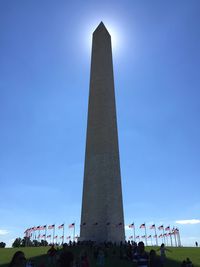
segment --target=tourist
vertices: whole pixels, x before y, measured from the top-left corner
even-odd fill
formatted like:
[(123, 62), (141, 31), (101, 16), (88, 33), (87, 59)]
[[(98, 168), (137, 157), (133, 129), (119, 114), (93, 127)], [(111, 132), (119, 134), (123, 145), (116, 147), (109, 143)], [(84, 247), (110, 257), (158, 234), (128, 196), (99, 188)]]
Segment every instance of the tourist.
[(86, 252), (84, 252), (81, 257), (81, 267), (89, 267), (89, 262), (88, 257)]
[(186, 260), (186, 266), (189, 267), (193, 267), (193, 265), (190, 259), (188, 257)]
[(146, 251), (145, 253), (145, 247), (143, 242), (142, 241), (138, 243), (137, 251), (134, 255), (133, 257), (133, 261), (137, 263), (137, 266), (144, 267), (148, 267), (148, 263), (149, 257), (147, 253)]
[(197, 248), (198, 246), (198, 242), (196, 240), (195, 245)]
[(72, 267), (73, 265), (74, 260), (74, 256), (73, 256), (72, 252), (64, 250), (61, 254), (60, 257), (59, 262), (59, 266), (62, 267)]
[(105, 264), (105, 255), (103, 250), (101, 249), (99, 249), (97, 257), (97, 266), (104, 266)]
[(151, 250), (149, 254), (149, 267), (161, 267), (163, 266), (160, 259), (156, 254), (156, 251), (155, 250)]
[(49, 258), (48, 260), (50, 265), (55, 265), (56, 261), (56, 257), (57, 251), (54, 246), (53, 244), (50, 249), (49, 249), (47, 253)]
[(185, 260), (184, 260), (181, 265), (181, 267), (187, 267), (186, 262)]
[(24, 253), (21, 251), (17, 251), (13, 256), (11, 261), (9, 265), (9, 267), (26, 267), (26, 259)]
[(164, 243), (162, 243), (160, 247), (157, 251), (160, 251), (160, 256), (162, 264), (164, 265), (164, 264), (166, 260), (166, 256), (165, 251), (172, 252), (170, 250), (166, 248)]

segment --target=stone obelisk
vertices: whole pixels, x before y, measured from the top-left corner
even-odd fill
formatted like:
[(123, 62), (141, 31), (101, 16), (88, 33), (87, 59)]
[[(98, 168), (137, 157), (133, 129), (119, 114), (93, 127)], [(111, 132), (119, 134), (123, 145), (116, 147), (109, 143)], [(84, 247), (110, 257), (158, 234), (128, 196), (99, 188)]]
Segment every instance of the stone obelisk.
[(114, 85), (113, 68), (112, 58), (111, 36), (102, 22), (101, 22), (93, 34), (90, 85), (87, 129), (85, 161), (81, 219), (80, 240), (92, 240), (97, 242), (112, 241), (118, 243), (125, 240), (124, 223), (121, 182), (117, 125)]

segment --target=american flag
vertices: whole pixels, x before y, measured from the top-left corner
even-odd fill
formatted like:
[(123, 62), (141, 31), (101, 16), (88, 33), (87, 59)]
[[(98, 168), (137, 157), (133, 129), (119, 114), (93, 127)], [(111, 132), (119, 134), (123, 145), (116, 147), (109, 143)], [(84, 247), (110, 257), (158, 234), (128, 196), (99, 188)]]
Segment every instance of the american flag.
[(69, 228), (74, 228), (75, 227), (75, 223), (73, 223), (69, 225)]
[(64, 224), (60, 224), (62, 225), (58, 226), (58, 229), (60, 229), (64, 228)]
[(143, 224), (142, 225), (141, 223), (140, 228), (145, 228), (145, 223)]
[(60, 239), (64, 239), (64, 236), (61, 236)]
[(51, 235), (48, 235), (47, 238), (51, 238)]
[(129, 225), (129, 228), (134, 228), (134, 223), (133, 223)]
[(164, 226), (162, 225), (158, 227), (158, 230), (160, 230), (164, 229)]
[(37, 225), (36, 230), (40, 230), (40, 226), (38, 226)]
[(158, 237), (160, 238), (164, 236), (162, 235), (161, 233)]
[(170, 231), (170, 226), (169, 226), (165, 228), (165, 231)]
[(45, 234), (41, 236), (41, 238), (45, 238), (47, 236)]
[(150, 226), (150, 229), (155, 229), (155, 224), (154, 224)]
[(67, 239), (71, 239), (71, 236), (67, 236), (66, 240)]
[(141, 236), (136, 236), (136, 239), (139, 239), (140, 237)]
[(55, 224), (51, 225), (50, 226), (49, 224), (48, 229), (54, 229), (55, 228)]
[(57, 234), (54, 238), (55, 239), (59, 238), (58, 237)]
[(46, 229), (46, 225), (42, 226), (41, 225), (39, 230), (43, 230)]
[(149, 235), (148, 238), (151, 238), (151, 235)]
[(146, 236), (144, 235), (142, 236), (140, 237), (142, 238), (146, 238)]
[(130, 236), (129, 239), (133, 239), (133, 236)]

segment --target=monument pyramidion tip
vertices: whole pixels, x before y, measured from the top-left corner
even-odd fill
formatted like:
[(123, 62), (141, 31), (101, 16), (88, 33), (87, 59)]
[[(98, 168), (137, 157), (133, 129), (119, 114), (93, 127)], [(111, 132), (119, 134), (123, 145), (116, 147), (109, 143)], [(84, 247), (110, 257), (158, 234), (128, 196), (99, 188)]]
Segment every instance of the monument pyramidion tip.
[(103, 32), (106, 32), (110, 37), (110, 33), (109, 32), (102, 21), (101, 21), (93, 33), (94, 34), (101, 32), (105, 31)]

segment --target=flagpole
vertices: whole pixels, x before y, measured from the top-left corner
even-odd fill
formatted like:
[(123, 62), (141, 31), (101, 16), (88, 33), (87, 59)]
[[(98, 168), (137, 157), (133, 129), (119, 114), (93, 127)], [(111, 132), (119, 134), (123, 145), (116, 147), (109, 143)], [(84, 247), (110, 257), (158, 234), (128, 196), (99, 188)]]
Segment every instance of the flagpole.
[(163, 227), (163, 237), (164, 245), (166, 243), (165, 239), (164, 230), (164, 224)]
[(166, 243), (168, 247), (168, 237), (166, 233), (165, 232), (166, 238)]
[(145, 241), (147, 247), (147, 237), (146, 226), (146, 222), (145, 225)]
[(135, 223), (133, 226), (134, 238), (134, 242), (136, 242), (136, 238), (135, 229)]
[(177, 248), (177, 243), (175, 230), (173, 233), (175, 241), (175, 245)]
[(181, 247), (181, 245), (180, 234), (179, 229), (176, 229), (178, 241), (178, 246)]
[(158, 246), (158, 237), (157, 236), (156, 225), (154, 229), (155, 230), (156, 242), (156, 246)]
[(55, 231), (55, 225), (54, 223), (53, 232), (53, 243), (54, 245), (54, 241)]
[(46, 223), (45, 232), (45, 241), (46, 241), (47, 229), (47, 225)]
[[(173, 246), (172, 242), (171, 231), (171, 227), (169, 230), (170, 241), (171, 243), (171, 248)], [(169, 227), (170, 227), (170, 226), (169, 225)]]
[(74, 221), (74, 226), (73, 237), (73, 241), (75, 241), (75, 223)]
[(65, 223), (63, 223), (63, 238), (62, 239), (64, 244), (64, 233), (65, 227)]
[(40, 230), (39, 228), (38, 235), (38, 242), (40, 242)]

